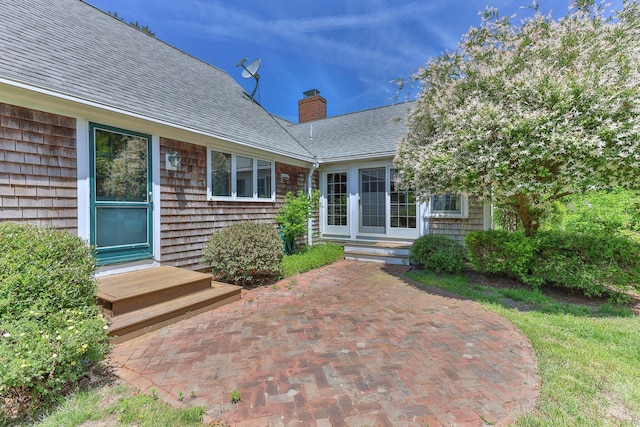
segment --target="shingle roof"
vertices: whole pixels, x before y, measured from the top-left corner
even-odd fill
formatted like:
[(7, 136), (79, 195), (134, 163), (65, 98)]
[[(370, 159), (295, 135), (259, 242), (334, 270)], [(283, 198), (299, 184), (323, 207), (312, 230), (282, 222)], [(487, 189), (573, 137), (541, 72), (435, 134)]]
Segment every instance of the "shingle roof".
[(216, 136), (245, 145), (307, 161), (313, 160), (313, 156), (300, 144), (269, 114), (260, 106), (248, 99), (243, 90), (227, 73), (138, 30), (79, 0), (3, 0), (0, 9), (0, 78), (35, 86), (64, 95), (82, 99)]
[(312, 152), (316, 155), (320, 162), (331, 162), (361, 159), (368, 159), (393, 156), (397, 146), (407, 132), (406, 121), (410, 109), (415, 102), (404, 102), (391, 105), (328, 118), (300, 124), (291, 125), (287, 127), (290, 133)]

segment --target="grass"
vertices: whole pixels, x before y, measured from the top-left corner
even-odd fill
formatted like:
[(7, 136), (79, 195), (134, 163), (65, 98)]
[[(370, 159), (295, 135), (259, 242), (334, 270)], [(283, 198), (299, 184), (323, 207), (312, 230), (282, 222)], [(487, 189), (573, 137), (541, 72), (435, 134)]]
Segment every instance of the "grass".
[(285, 255), (281, 263), (282, 277), (284, 278), (289, 277), (327, 265), (344, 258), (344, 251), (342, 246), (330, 243), (305, 247), (299, 253), (292, 255)]
[(439, 288), (479, 302), (487, 308), (510, 320), (529, 338), (536, 352), (539, 372), (542, 382), (539, 404), (534, 412), (526, 415), (516, 422), (521, 426), (635, 426), (640, 424), (640, 319), (627, 309), (606, 304), (593, 308), (559, 302), (536, 291), (525, 289), (511, 289), (495, 288), (470, 283), (466, 277), (437, 275), (426, 272), (411, 272), (408, 276), (426, 286)]
[(104, 386), (100, 389), (87, 391), (78, 391), (67, 398), (64, 404), (59, 407), (52, 413), (33, 425), (40, 427), (68, 427), (86, 424), (94, 426), (134, 426), (143, 427), (170, 426), (188, 427), (195, 426), (203, 426), (203, 416), (205, 411), (203, 407), (195, 407), (183, 409), (175, 409), (165, 402), (148, 395), (140, 394), (130, 387), (122, 384)]

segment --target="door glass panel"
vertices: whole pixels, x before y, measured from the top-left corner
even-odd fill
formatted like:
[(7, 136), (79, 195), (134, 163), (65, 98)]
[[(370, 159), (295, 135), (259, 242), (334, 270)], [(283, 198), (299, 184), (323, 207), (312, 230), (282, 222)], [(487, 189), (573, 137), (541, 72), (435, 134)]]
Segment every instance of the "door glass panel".
[(396, 170), (392, 168), (391, 173), (390, 206), (390, 226), (393, 228), (417, 228), (417, 212), (415, 192), (412, 190), (401, 191), (396, 189), (396, 183), (395, 179), (396, 175)]
[(148, 159), (147, 147), (148, 143), (146, 138), (112, 132), (96, 128), (95, 135), (95, 163), (96, 201), (113, 201), (146, 202), (148, 195), (148, 173), (147, 169)]
[(386, 218), (385, 212), (386, 202), (385, 168), (376, 168), (374, 169), (366, 169), (360, 170), (361, 203), (360, 210), (360, 229), (362, 232), (375, 233), (384, 233)]
[(148, 239), (147, 226), (148, 228), (147, 219), (148, 217), (146, 208), (122, 208), (100, 207), (96, 209), (96, 245), (99, 247), (107, 247), (140, 244), (147, 243)]
[(331, 173), (327, 175), (327, 225), (336, 226), (347, 226), (347, 173)]

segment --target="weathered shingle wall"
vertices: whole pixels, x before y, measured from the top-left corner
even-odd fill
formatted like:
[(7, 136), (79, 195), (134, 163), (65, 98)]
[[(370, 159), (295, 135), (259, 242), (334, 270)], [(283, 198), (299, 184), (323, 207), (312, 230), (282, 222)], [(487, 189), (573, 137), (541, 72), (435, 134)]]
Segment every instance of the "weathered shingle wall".
[(468, 218), (461, 219), (457, 218), (429, 218), (429, 234), (436, 234), (445, 235), (463, 243), (465, 235), (471, 231), (480, 231), (484, 230), (484, 204), (475, 200), (470, 197), (468, 209)]
[[(275, 224), (275, 215), (283, 203), (286, 192), (305, 188), (307, 169), (276, 162), (276, 202), (207, 201), (207, 156), (206, 147), (161, 137), (161, 259), (163, 264), (194, 269), (203, 269), (207, 267), (201, 264), (202, 252), (212, 232), (225, 226), (240, 221), (255, 221)], [(179, 171), (167, 171), (165, 167), (165, 154), (178, 151), (183, 160)], [(289, 179), (285, 181), (280, 178), (282, 173), (289, 174)]]
[(74, 118), (33, 110), (0, 102), (0, 221), (28, 222), (35, 225), (53, 227), (77, 234), (77, 183), (76, 124)]

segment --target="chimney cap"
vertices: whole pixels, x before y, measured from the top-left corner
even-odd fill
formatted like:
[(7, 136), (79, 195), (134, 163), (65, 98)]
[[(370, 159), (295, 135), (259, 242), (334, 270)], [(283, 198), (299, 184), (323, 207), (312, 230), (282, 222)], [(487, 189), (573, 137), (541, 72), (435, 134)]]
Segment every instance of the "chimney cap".
[(316, 89), (313, 89), (303, 92), (303, 95), (306, 97), (310, 97), (315, 96), (320, 94), (320, 91)]

